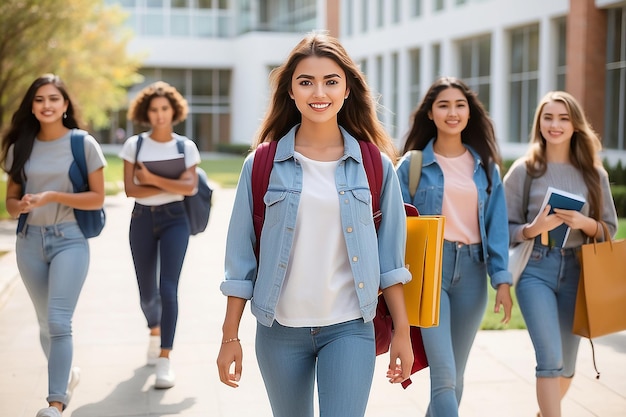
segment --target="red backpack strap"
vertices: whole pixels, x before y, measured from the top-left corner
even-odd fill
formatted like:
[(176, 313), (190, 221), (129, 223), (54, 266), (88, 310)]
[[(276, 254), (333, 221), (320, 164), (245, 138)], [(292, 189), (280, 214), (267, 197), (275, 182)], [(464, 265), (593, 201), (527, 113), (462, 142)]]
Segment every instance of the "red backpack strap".
[(256, 239), (256, 243), (255, 252), (258, 260), (260, 243), (260, 238), (265, 216), (265, 205), (263, 200), (268, 188), (270, 176), (273, 167), (273, 163), (277, 145), (277, 140), (260, 144), (256, 149), (254, 157), (251, 175), (251, 180), (253, 203), (253, 222)]
[(382, 213), (380, 209), (380, 196), (383, 180), (383, 170), (381, 153), (378, 147), (374, 143), (359, 140), (358, 142), (361, 148), (362, 157), (372, 197), (372, 205), (373, 217), (376, 230), (378, 230), (382, 217)]

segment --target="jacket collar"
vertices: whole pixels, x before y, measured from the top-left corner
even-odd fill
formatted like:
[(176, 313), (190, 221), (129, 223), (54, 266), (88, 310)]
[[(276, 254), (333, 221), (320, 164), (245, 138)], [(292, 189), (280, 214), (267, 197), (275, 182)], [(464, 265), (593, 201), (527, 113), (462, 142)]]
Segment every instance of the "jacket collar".
[[(284, 161), (293, 158), (295, 145), (295, 135), (300, 125), (301, 124), (297, 124), (284, 136), (278, 142), (274, 159), (275, 162)], [(344, 142), (344, 154), (341, 160), (345, 160), (349, 157), (353, 159), (358, 163), (362, 163), (362, 158), (360, 148), (357, 139), (347, 132), (343, 127), (339, 126)]]

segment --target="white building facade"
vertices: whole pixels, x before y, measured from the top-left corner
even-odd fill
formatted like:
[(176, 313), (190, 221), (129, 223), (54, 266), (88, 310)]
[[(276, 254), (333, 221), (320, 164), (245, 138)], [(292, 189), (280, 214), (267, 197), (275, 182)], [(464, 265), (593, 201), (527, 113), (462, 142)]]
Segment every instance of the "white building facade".
[[(130, 90), (130, 96), (147, 83), (160, 79), (175, 85), (190, 103), (190, 119), (176, 127), (177, 131), (194, 139), (202, 150), (216, 150), (221, 143), (250, 143), (268, 102), (268, 72), (282, 62), (304, 33), (317, 29), (327, 29), (340, 38), (347, 50), (360, 65), (379, 101), (379, 116), (399, 147), (408, 128), (411, 113), (430, 84), (441, 74), (462, 78), (476, 91), (492, 116), (504, 158), (513, 158), (525, 151), (536, 103), (548, 90), (563, 89), (572, 92), (589, 112), (595, 127), (601, 132), (608, 160), (626, 159), (626, 1), (606, 0), (122, 0), (108, 3), (119, 3), (130, 12), (129, 25), (135, 29), (136, 37), (131, 44), (131, 52), (146, 53), (142, 72), (146, 82)], [(591, 62), (602, 61), (590, 69), (578, 64), (577, 58)], [(591, 28), (587, 34), (576, 28), (580, 23)], [(119, 126), (132, 129), (120, 115)], [(590, 80), (580, 87), (581, 80)]]

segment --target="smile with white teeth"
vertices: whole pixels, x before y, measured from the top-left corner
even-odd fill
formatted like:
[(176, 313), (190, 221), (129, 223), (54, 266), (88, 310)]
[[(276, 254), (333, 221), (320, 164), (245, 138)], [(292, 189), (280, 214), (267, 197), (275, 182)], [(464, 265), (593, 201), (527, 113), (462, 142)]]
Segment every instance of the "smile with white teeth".
[(330, 103), (312, 103), (309, 105), (315, 109), (324, 109), (330, 106)]

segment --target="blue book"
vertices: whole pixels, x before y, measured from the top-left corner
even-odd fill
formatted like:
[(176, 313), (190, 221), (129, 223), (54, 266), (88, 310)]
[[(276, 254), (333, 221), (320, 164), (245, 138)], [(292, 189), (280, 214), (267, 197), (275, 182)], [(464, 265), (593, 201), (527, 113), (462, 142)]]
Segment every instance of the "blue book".
[[(584, 205), (586, 201), (584, 197), (552, 187), (548, 187), (540, 212), (548, 203), (551, 207), (550, 214), (554, 214), (554, 208), (580, 211)], [(549, 246), (554, 247), (564, 247), (570, 232), (570, 227), (564, 223), (556, 228), (548, 232), (549, 240)]]

